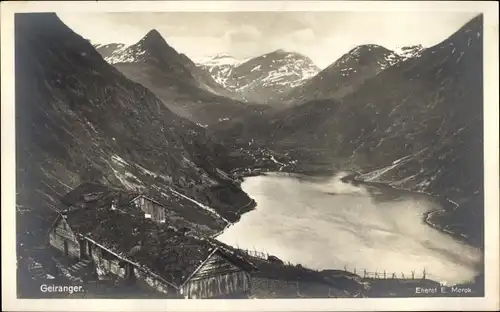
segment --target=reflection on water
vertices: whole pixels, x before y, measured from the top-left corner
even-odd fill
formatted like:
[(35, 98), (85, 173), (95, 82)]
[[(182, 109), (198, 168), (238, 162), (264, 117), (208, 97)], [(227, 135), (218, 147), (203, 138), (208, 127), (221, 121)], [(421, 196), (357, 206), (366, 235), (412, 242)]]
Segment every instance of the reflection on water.
[(383, 192), (342, 183), (339, 175), (329, 180), (317, 181), (275, 174), (246, 178), (242, 187), (257, 203), (256, 209), (242, 216), (241, 221), (229, 228), (218, 238), (225, 243), (242, 248), (268, 252), (286, 260), (316, 269), (341, 269), (346, 265), (357, 270), (397, 272), (406, 274), (413, 270), (420, 273), (425, 268), (430, 278), (452, 284), (471, 280), (475, 275), (481, 256), (480, 251), (457, 241), (451, 237), (430, 227), (423, 222), (422, 215), (427, 211), (438, 208), (436, 203), (424, 196)]

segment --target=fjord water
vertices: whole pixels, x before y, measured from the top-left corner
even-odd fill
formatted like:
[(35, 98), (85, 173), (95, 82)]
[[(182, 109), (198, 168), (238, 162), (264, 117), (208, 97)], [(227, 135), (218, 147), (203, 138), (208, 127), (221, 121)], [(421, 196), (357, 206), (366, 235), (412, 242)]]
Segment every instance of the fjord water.
[(420, 276), (424, 267), (429, 278), (449, 285), (471, 281), (477, 273), (476, 268), (482, 259), (480, 250), (458, 241), (426, 224), (422, 217), (425, 212), (439, 208), (438, 204), (427, 195), (419, 194), (397, 194), (397, 189), (391, 194), (369, 192), (366, 187), (343, 183), (338, 175), (330, 179), (321, 181), (277, 174), (270, 174), (246, 178), (242, 185), (243, 190), (257, 202), (256, 209), (243, 215), (240, 221), (227, 229), (218, 239), (225, 243), (245, 249), (267, 252), (287, 261), (315, 269), (331, 269), (356, 268), (357, 272), (368, 271), (404, 273), (407, 277), (414, 269), (416, 278)]

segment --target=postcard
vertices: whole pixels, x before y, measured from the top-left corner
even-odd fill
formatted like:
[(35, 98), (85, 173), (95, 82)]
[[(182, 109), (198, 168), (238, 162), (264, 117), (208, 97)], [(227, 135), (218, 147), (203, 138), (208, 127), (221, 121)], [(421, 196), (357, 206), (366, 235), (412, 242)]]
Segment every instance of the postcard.
[(143, 1), (53, 2), (2, 2), (2, 261), (3, 308), (10, 311), (146, 311), (460, 310), (499, 309), (498, 3), (494, 2), (372, 1)]

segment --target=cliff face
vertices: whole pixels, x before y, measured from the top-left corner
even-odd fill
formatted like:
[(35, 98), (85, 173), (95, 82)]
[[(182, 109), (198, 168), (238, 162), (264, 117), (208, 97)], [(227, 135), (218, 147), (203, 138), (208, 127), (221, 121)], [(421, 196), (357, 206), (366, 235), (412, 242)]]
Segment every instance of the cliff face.
[[(95, 181), (131, 190), (152, 193), (171, 208), (176, 217), (203, 229), (219, 230), (226, 225), (226, 220), (235, 220), (239, 217), (235, 209), (248, 203), (250, 199), (239, 188), (229, 175), (224, 173), (225, 160), (230, 150), (214, 142), (213, 138), (201, 127), (172, 113), (154, 94), (142, 86), (129, 80), (112, 66), (105, 62), (92, 45), (63, 24), (55, 14), (43, 13), (18, 14), (15, 21), (16, 33), (16, 107), (17, 173), (18, 203), (39, 208), (57, 208), (58, 198), (84, 181)], [(174, 190), (189, 197), (191, 201), (164, 190)]]

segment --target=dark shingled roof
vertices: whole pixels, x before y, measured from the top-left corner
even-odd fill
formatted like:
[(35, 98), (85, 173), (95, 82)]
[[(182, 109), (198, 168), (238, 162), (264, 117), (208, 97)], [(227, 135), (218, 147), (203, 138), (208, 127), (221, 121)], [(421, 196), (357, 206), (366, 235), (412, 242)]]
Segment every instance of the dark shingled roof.
[[(214, 242), (185, 235), (167, 223), (159, 223), (145, 217), (143, 212), (132, 206), (128, 203), (138, 194), (131, 194), (96, 184), (86, 183), (66, 195), (62, 200), (68, 205), (74, 205), (80, 203), (77, 208), (67, 210), (64, 216), (72, 230), (92, 240), (128, 260), (134, 262), (158, 275), (167, 281), (178, 286), (185, 282), (196, 269), (213, 251), (217, 247)], [(99, 193), (98, 198), (90, 202), (83, 202), (82, 195), (90, 193)], [(117, 210), (111, 209), (111, 204), (114, 198), (118, 198)], [(225, 252), (220, 251), (227, 257), (232, 257)]]
[[(100, 205), (108, 204), (110, 205), (113, 199), (118, 199), (118, 205), (126, 205), (134, 198), (139, 195), (139, 193), (129, 192), (95, 183), (86, 182), (81, 184), (61, 198), (62, 203), (68, 206), (81, 206), (87, 203), (90, 204), (96, 202)], [(96, 196), (97, 198), (93, 200)]]

